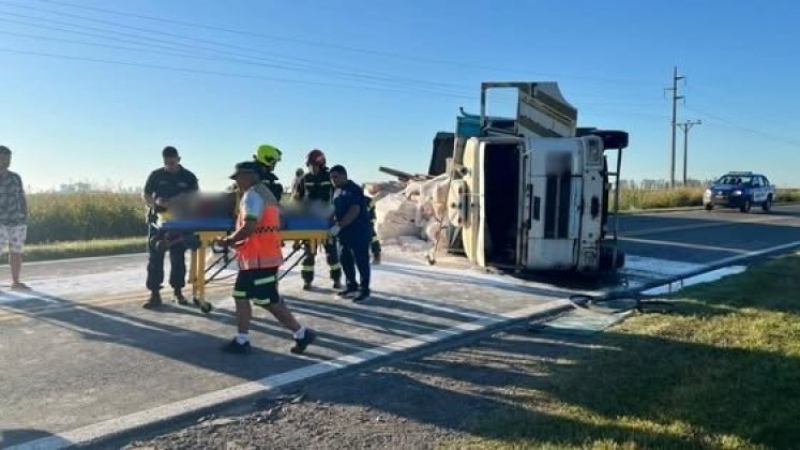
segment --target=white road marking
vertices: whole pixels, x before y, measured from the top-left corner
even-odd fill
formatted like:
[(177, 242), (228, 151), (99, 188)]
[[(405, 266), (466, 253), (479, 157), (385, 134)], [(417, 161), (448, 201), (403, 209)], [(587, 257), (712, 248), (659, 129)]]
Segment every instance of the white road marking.
[[(625, 237), (672, 232), (698, 229), (725, 226), (732, 226), (741, 224), (756, 223), (769, 223), (785, 221), (795, 219), (790, 217), (775, 217), (769, 216), (765, 218), (758, 218), (739, 221), (723, 221), (698, 224), (692, 224), (655, 228), (641, 230), (628, 232), (621, 232), (620, 235)], [(713, 220), (713, 218), (704, 218), (699, 220)]]
[(712, 246), (697, 244), (692, 244), (680, 242), (667, 241), (659, 240), (641, 239), (624, 237), (620, 236), (617, 240), (654, 245), (677, 247), (699, 250), (721, 251), (722, 252), (748, 254), (748, 250), (736, 249), (716, 246)]
[(161, 422), (182, 414), (189, 413), (221, 403), (242, 398), (255, 394), (263, 394), (294, 382), (364, 363), (380, 357), (403, 351), (414, 349), (452, 337), (485, 329), (491, 326), (517, 319), (522, 319), (558, 309), (571, 307), (571, 302), (564, 300), (552, 300), (542, 304), (459, 325), (432, 333), (401, 340), (394, 343), (376, 347), (328, 361), (321, 362), (254, 381), (132, 414), (20, 444), (10, 448), (18, 450), (40, 449), (44, 450), (59, 449), (75, 445), (86, 444), (94, 440), (144, 426)]

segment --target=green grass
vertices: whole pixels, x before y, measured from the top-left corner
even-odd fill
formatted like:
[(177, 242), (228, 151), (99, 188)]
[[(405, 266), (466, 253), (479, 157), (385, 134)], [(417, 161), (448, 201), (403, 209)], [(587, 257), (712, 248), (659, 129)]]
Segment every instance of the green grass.
[(480, 439), (457, 443), (461, 447), (485, 448), (796, 448), (800, 440), (800, 276), (800, 255), (788, 256), (713, 283), (694, 286), (674, 295), (674, 308), (665, 312), (636, 315), (590, 340), (597, 348), (579, 350), (547, 366), (549, 373), (531, 378), (528, 386), (509, 388), (505, 402), (515, 406), (483, 418), (473, 431)]
[[(645, 210), (702, 206), (702, 199), (705, 188), (677, 188), (672, 190), (666, 189), (620, 189), (619, 201), (620, 211), (633, 210)], [(779, 189), (775, 198), (776, 203), (785, 203), (800, 202), (800, 189)], [(612, 210), (614, 200), (612, 194)]]

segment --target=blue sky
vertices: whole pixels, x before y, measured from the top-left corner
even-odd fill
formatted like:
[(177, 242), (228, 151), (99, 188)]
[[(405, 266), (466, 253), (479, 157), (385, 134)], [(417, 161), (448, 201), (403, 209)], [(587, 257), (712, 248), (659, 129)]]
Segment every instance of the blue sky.
[[(717, 0), (691, 1), (570, 1), (402, 1), (240, 0), (228, 2), (205, 0), (0, 0), (0, 141), (14, 150), (13, 166), (33, 188), (45, 188), (72, 181), (141, 186), (150, 170), (160, 166), (160, 150), (167, 144), (178, 146), (186, 166), (199, 176), (202, 189), (221, 189), (234, 163), (249, 158), (257, 144), (268, 141), (284, 149), (284, 160), (276, 172), (287, 183), (309, 149), (319, 146), (332, 162), (346, 165), (357, 182), (391, 178), (378, 171), (379, 165), (425, 173), (435, 132), (453, 130), (459, 107), (478, 113), (480, 81), (557, 81), (565, 97), (579, 109), (579, 124), (630, 131), (631, 145), (624, 155), (623, 178), (669, 178), (671, 104), (668, 93), (674, 65), (687, 78), (678, 85), (686, 100), (678, 106), (678, 121), (703, 120), (689, 134), (689, 177), (710, 178), (728, 170), (761, 170), (779, 185), (800, 187), (798, 118), (800, 42), (796, 25), (800, 2), (777, 0), (761, 4)], [(489, 111), (503, 113), (515, 107), (509, 98), (489, 98), (502, 108)], [(681, 179), (683, 138), (678, 130), (676, 176)]]

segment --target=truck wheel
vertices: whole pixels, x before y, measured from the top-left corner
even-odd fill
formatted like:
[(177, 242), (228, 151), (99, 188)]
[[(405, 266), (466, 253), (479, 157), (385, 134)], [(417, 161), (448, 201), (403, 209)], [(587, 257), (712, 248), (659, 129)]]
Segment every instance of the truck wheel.
[(762, 208), (764, 212), (769, 212), (771, 211), (772, 201), (772, 197), (771, 195), (767, 197), (767, 198), (762, 205)]

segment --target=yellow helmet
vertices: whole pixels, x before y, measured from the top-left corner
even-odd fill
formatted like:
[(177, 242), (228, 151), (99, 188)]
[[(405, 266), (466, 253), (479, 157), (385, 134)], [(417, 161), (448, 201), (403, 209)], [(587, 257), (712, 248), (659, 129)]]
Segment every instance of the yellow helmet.
[(282, 152), (277, 148), (273, 146), (268, 144), (258, 146), (257, 150), (253, 156), (256, 161), (269, 167), (274, 167), (277, 163), (281, 161)]

